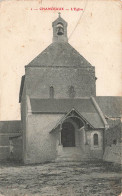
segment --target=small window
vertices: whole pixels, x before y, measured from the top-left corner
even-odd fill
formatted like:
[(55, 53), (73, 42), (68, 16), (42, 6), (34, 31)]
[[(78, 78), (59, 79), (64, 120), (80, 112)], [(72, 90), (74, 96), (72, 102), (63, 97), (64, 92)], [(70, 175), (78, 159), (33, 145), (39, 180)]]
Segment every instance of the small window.
[(94, 134), (93, 138), (94, 144), (94, 146), (98, 146), (98, 134)]
[(70, 98), (74, 98), (75, 96), (75, 91), (73, 86), (70, 86), (69, 91), (69, 96)]
[(113, 141), (113, 145), (114, 143), (116, 146), (117, 142), (115, 138)]
[(54, 98), (54, 87), (52, 86), (50, 86), (50, 93), (49, 91), (50, 95), (50, 98)]

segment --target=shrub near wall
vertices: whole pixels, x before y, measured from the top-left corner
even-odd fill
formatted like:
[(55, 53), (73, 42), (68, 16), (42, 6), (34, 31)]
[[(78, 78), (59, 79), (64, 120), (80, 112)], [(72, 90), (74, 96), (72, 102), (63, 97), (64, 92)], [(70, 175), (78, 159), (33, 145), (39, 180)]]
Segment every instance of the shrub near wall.
[(121, 164), (121, 160), (122, 144), (121, 138), (122, 132), (122, 124), (119, 120), (119, 123), (115, 126), (109, 129), (105, 132), (105, 150), (103, 158), (106, 162), (107, 161), (118, 163)]
[(115, 144), (117, 145), (113, 144), (111, 146), (107, 146), (105, 149), (105, 151), (103, 159), (106, 161), (113, 162), (121, 164), (122, 162), (121, 161), (122, 155), (121, 157), (122, 148), (122, 144), (120, 143)]
[(110, 126), (110, 128), (109, 129), (105, 131), (105, 147), (110, 146), (113, 144), (121, 143), (122, 141), (121, 142), (122, 128), (122, 124), (120, 120), (118, 121), (118, 120), (114, 122), (115, 123), (109, 122)]

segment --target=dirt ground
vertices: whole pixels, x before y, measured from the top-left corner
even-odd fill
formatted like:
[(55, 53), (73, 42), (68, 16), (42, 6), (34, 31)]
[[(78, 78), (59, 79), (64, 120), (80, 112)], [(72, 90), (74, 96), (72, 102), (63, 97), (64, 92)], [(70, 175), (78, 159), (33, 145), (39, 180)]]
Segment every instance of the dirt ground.
[(116, 196), (120, 195), (121, 191), (121, 169), (120, 165), (115, 165), (111, 163), (101, 162), (63, 162), (61, 163), (49, 163), (37, 165), (24, 166), (22, 165), (16, 165), (14, 164), (10, 166), (9, 164), (4, 165), (4, 164), (0, 166), (0, 196), (32, 196), (30, 195), (39, 196), (96, 196)]

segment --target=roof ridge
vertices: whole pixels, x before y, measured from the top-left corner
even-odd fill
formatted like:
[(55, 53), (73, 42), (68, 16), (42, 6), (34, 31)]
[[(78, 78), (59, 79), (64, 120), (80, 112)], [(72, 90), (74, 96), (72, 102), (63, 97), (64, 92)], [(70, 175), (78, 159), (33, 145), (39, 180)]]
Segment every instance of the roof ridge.
[(94, 97), (91, 96), (91, 98), (92, 102), (100, 116), (104, 124), (106, 129), (110, 127), (109, 126), (102, 112), (102, 111), (99, 106)]
[(88, 65), (93, 67), (85, 58), (81, 53), (80, 55), (80, 52), (75, 49), (71, 44), (67, 43), (76, 53), (86, 61), (90, 64)]
[(44, 49), (40, 52), (39, 53), (36, 57), (29, 62), (25, 67), (29, 67), (30, 64), (43, 53), (46, 51), (44, 50), (46, 50), (52, 45), (54, 44), (52, 43), (50, 44)]

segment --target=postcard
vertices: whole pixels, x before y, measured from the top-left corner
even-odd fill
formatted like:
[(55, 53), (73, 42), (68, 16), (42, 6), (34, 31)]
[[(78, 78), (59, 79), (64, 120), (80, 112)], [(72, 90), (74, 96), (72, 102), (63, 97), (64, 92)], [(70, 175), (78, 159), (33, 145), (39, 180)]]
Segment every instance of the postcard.
[(121, 65), (122, 59), (121, 51), (122, 47), (121, 32), (121, 0), (102, 0), (98, 1), (94, 0), (31, 0), (26, 1), (16, 0), (6, 1), (0, 1), (0, 196), (78, 196), (106, 195), (121, 196), (121, 158), (122, 142), (121, 135), (122, 125), (121, 121), (122, 117), (122, 69)]

